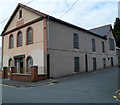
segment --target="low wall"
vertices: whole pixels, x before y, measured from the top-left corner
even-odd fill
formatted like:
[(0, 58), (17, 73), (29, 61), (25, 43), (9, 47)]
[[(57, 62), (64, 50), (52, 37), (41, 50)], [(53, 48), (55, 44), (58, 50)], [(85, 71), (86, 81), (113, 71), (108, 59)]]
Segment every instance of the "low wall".
[(10, 75), (10, 79), (13, 80), (22, 81), (29, 82), (33, 82), (47, 79), (47, 77), (48, 79), (47, 74), (43, 74), (39, 75), (41, 74), (38, 75), (38, 67), (37, 66), (33, 66), (31, 69), (31, 74), (25, 74), (17, 73), (13, 73), (14, 71), (13, 72), (14, 68), (11, 69)]
[(31, 75), (16, 74), (12, 73), (10, 79), (12, 80), (23, 81), (27, 82), (31, 82)]
[(20, 74), (12, 73), (10, 79), (13, 80), (21, 81), (28, 82), (33, 82), (47, 79), (47, 75), (46, 74), (42, 75), (39, 75), (34, 78), (34, 80), (32, 79), (32, 75), (30, 74)]
[(48, 79), (47, 74), (42, 74), (44, 75), (38, 75), (38, 80), (43, 80)]

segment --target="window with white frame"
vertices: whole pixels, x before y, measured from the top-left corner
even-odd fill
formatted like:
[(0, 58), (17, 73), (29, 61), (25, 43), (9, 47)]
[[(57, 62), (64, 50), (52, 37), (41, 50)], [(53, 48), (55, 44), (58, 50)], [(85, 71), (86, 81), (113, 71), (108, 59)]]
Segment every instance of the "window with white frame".
[(17, 39), (17, 47), (23, 46), (22, 45), (22, 32), (18, 32)]
[(32, 28), (28, 28), (27, 31), (27, 44), (32, 44), (33, 42), (33, 29)]
[(114, 41), (112, 38), (109, 38), (109, 49), (111, 50), (115, 50), (115, 46)]
[(73, 44), (75, 45), (73, 45), (75, 49), (79, 49), (79, 37), (77, 33), (74, 33), (73, 36)]
[(14, 38), (12, 34), (11, 34), (9, 38), (9, 47), (10, 49), (14, 47)]

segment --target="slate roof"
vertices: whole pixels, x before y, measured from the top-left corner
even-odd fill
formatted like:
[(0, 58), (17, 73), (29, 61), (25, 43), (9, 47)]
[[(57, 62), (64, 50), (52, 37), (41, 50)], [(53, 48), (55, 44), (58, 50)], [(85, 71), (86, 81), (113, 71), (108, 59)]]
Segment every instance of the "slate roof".
[(89, 30), (89, 31), (99, 35), (102, 36), (107, 36), (109, 31), (112, 27), (110, 23), (109, 25), (107, 25), (95, 28)]

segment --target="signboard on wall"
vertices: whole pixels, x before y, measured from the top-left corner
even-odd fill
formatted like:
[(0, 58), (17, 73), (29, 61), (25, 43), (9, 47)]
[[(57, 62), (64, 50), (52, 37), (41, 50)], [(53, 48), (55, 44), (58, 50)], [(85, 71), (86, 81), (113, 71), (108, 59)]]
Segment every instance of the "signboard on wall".
[(16, 27), (18, 27), (24, 24), (24, 19), (19, 20), (16, 24)]

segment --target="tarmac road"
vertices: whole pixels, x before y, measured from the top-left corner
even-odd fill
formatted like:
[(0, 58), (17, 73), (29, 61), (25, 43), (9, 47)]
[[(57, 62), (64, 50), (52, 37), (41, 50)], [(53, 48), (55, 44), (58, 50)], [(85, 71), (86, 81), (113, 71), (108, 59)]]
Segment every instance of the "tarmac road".
[(19, 88), (7, 86), (2, 86), (2, 90), (3, 94), (2, 95), (2, 99), (3, 103), (116, 103), (116, 101), (113, 97), (118, 89), (118, 68), (116, 67), (112, 68), (109, 68), (104, 70), (100, 70), (92, 72), (85, 73), (68, 76), (66, 77), (56, 78), (56, 80), (60, 81), (57, 83), (53, 83), (38, 87), (28, 88)]

